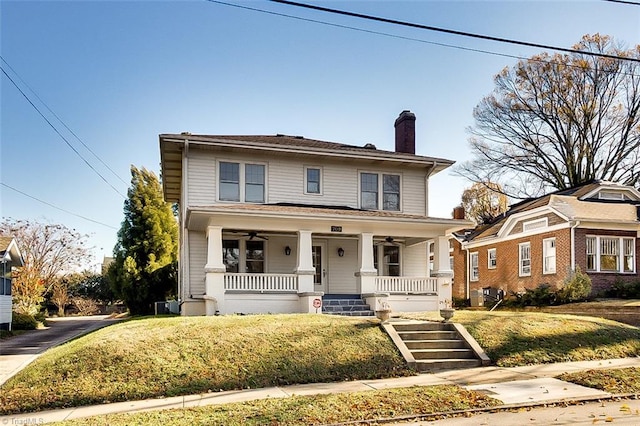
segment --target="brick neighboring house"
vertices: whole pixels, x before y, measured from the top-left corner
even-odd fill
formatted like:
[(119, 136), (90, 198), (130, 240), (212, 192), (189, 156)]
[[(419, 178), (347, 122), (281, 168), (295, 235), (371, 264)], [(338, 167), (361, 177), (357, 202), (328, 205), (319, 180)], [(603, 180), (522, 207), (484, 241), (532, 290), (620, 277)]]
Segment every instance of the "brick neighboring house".
[(587, 184), (521, 202), (511, 206), (509, 210), (491, 223), (455, 233), (452, 240), (454, 263), (453, 297), (469, 298), (473, 291), (480, 289), (496, 291), (502, 290), (505, 295), (532, 289), (544, 283), (559, 288), (572, 270), (577, 266), (592, 279), (592, 294), (596, 295), (601, 293), (617, 281), (640, 281), (640, 191), (632, 187), (604, 181), (596, 181)]

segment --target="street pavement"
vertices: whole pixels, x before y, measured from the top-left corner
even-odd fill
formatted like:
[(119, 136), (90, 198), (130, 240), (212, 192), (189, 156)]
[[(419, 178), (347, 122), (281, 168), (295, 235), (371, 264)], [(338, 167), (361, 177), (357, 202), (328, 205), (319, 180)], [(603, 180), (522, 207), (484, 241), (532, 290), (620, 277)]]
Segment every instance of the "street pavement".
[(47, 327), (26, 332), (20, 335), (0, 341), (0, 386), (48, 349), (100, 328), (107, 326), (119, 321), (118, 319), (112, 319), (105, 315), (98, 315), (94, 316), (78, 316), (47, 319)]

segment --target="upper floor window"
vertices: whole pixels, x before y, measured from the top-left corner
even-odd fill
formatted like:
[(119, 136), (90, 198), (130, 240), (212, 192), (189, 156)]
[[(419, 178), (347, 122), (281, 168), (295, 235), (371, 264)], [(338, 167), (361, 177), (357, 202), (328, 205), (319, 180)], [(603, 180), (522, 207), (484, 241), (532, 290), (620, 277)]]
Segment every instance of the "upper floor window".
[[(400, 211), (400, 175), (369, 173), (361, 173), (360, 178), (360, 189), (361, 197), (360, 204), (362, 209), (377, 210)], [(379, 194), (383, 194), (381, 198)]]
[(543, 240), (543, 273), (547, 274), (556, 272), (556, 242), (555, 238), (549, 238)]
[(631, 198), (627, 196), (624, 192), (620, 191), (611, 190), (607, 191), (608, 190), (603, 190), (598, 193), (598, 197), (599, 199), (610, 200), (630, 200)]
[(531, 243), (528, 242), (519, 244), (519, 276), (531, 276), (531, 251), (530, 244)]
[(261, 203), (265, 201), (265, 166), (261, 164), (249, 164), (230, 162), (219, 162), (219, 200), (224, 201), (243, 201), (248, 202)]
[(588, 236), (586, 239), (586, 248), (587, 270), (595, 272), (607, 272), (630, 273), (635, 272), (635, 238), (607, 236)]
[(479, 261), (478, 254), (479, 253), (475, 252), (474, 253), (470, 253), (470, 280), (473, 281), (478, 281), (479, 279)]
[(305, 170), (305, 193), (310, 194), (321, 194), (321, 168), (307, 167)]
[(488, 249), (487, 254), (488, 252), (488, 269), (495, 269), (497, 266), (497, 249), (495, 248), (491, 248), (493, 249)]

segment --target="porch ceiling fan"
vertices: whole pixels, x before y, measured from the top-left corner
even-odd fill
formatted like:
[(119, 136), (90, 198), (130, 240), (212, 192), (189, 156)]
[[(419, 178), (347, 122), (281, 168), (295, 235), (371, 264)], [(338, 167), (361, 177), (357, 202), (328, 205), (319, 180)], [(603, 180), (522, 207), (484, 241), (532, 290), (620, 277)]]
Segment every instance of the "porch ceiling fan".
[(250, 241), (256, 238), (259, 239), (264, 240), (268, 240), (268, 238), (264, 236), (258, 235), (259, 234), (255, 231), (249, 231), (245, 236), (250, 238), (248, 238)]
[(400, 245), (399, 243), (395, 241), (393, 237), (389, 236), (388, 236), (383, 240), (379, 241), (374, 245), (391, 245), (395, 246)]

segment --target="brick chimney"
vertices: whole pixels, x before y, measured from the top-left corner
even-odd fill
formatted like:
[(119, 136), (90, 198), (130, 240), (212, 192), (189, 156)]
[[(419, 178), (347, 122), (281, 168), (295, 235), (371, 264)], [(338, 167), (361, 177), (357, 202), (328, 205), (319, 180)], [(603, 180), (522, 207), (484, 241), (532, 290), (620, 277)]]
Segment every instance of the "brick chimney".
[(404, 153), (415, 154), (415, 124), (416, 116), (408, 110), (405, 110), (400, 113), (394, 124), (395, 128), (395, 151)]
[(465, 211), (463, 206), (455, 206), (452, 213), (453, 219), (465, 219)]

